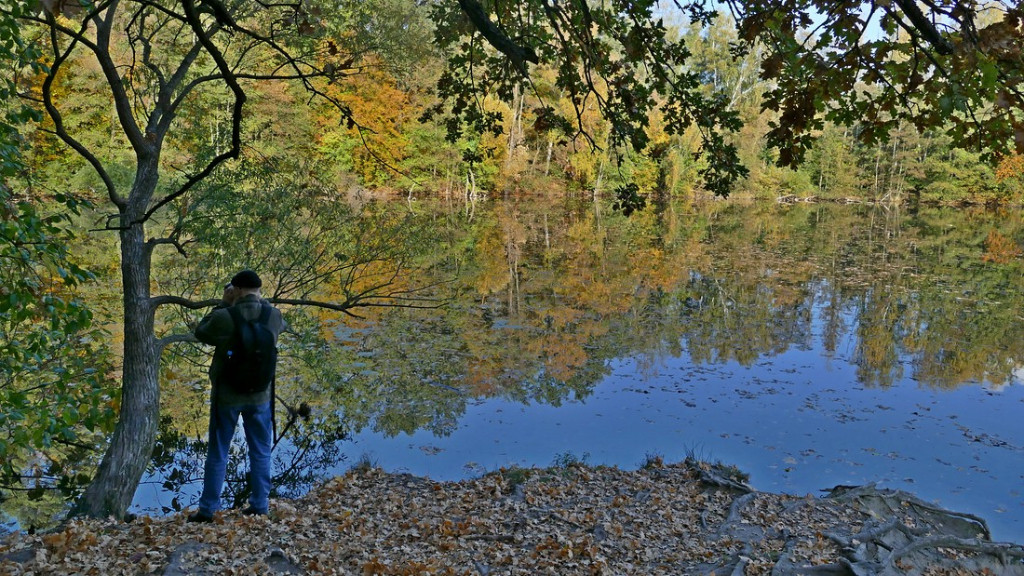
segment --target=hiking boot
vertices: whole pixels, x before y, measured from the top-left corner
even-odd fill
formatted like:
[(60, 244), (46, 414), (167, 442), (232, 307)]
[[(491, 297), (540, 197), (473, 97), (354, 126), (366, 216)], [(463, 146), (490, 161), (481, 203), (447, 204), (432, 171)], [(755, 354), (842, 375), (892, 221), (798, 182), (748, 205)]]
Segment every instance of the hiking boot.
[(267, 516), (267, 510), (261, 510), (256, 508), (251, 505), (242, 511), (242, 514), (248, 516)]
[(187, 523), (211, 523), (213, 520), (213, 515), (207, 514), (201, 512), (197, 512), (192, 514), (187, 517)]

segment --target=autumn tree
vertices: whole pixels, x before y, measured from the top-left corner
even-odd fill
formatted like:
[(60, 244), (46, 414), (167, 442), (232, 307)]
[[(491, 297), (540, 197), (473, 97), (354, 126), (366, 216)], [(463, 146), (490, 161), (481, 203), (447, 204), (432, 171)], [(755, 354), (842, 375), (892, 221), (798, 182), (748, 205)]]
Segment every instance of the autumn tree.
[[(23, 91), (47, 115), (42, 127), (86, 161), (111, 213), (103, 228), (119, 251), (124, 335), (120, 414), (104, 458), (75, 512), (90, 515), (123, 515), (144, 469), (156, 436), (160, 402), (159, 353), (174, 335), (156, 336), (157, 309), (177, 306), (187, 310), (204, 308), (212, 301), (154, 292), (153, 257), (174, 251), (187, 256), (192, 239), (178, 223), (179, 216), (210, 205), (202, 200), (217, 176), (244, 154), (250, 95), (272, 83), (291, 82), (335, 105), (343, 122), (355, 127), (361, 120), (324, 88), (354, 67), (365, 51), (358, 41), (402, 38), (402, 34), (381, 34), (385, 22), (354, 3), (251, 3), (238, 0), (88, 0), (81, 2), (9, 2), (0, 7), (3, 30), (22, 26), (42, 48), (43, 71), (33, 89)], [(729, 0), (743, 49), (763, 45), (762, 79), (771, 83), (764, 106), (778, 115), (767, 136), (784, 165), (797, 162), (825, 120), (859, 126), (858, 138), (867, 143), (877, 142), (903, 121), (921, 129), (943, 127), (955, 145), (976, 146), (993, 156), (1024, 147), (1021, 112), (1021, 14), (1018, 6), (932, 2), (923, 9), (913, 0), (859, 2)], [(478, 134), (500, 130), (500, 115), (484, 106), (483, 93), (511, 102), (517, 87), (529, 86), (539, 66), (555, 71), (554, 91), (570, 103), (567, 115), (540, 93), (533, 127), (595, 142), (586, 119), (597, 108), (609, 123), (608, 145), (647, 148), (649, 112), (657, 108), (668, 133), (698, 132), (703, 187), (722, 195), (745, 173), (729, 135), (743, 124), (725, 92), (704, 90), (701, 75), (691, 67), (689, 46), (665, 26), (660, 10), (676, 8), (702, 26), (715, 17), (711, 1), (676, 2), (664, 7), (653, 0), (496, 3), (462, 0), (432, 3), (436, 47), (448, 58), (437, 88), (444, 101), (431, 112), (444, 120), (453, 137), (470, 128)], [(93, 68), (114, 113), (95, 117), (111, 125), (114, 143), (85, 138), (72, 120), (80, 111), (72, 93), (62, 98), (59, 87), (72, 65)], [(371, 291), (338, 290), (339, 302), (315, 302), (278, 293), (276, 302), (308, 303), (342, 311), (367, 302)], [(333, 262), (306, 282), (277, 281), (301, 292), (346, 267)], [(193, 140), (181, 127), (189, 117), (196, 126), (217, 128), (206, 143)], [(868, 34), (876, 23), (885, 35)]]
[[(23, 155), (26, 144), (21, 128), (38, 117), (37, 112), (16, 98), (18, 77), (0, 78), (0, 274), (0, 484), (5, 498), (18, 491), (37, 499), (51, 486), (69, 495), (89, 480), (78, 473), (75, 463), (88, 453), (88, 446), (111, 430), (116, 400), (107, 385), (108, 358), (104, 351), (105, 334), (94, 322), (91, 311), (77, 291), (94, 276), (80, 265), (67, 246), (76, 239), (69, 221), (83, 205), (71, 194), (58, 193), (43, 197), (27, 196), (19, 186), (29, 166)], [(0, 58), (26, 73), (34, 73), (39, 53), (23, 38), (14, 22), (0, 19)]]
[(796, 167), (827, 122), (856, 128), (858, 141), (871, 146), (883, 141), (904, 122), (922, 131), (941, 129), (955, 146), (977, 150), (992, 161), (1011, 151), (1024, 152), (1024, 113), (1021, 6), (1010, 2), (967, 3), (946, 1), (922, 3), (912, 0), (842, 1), (810, 0), (782, 3), (763, 0), (641, 2), (550, 2), (498, 3), (462, 0), (434, 5), (438, 42), (450, 55), (438, 89), (465, 124), (493, 127), (498, 119), (488, 113), (474, 94), (497, 94), (510, 101), (516, 87), (539, 66), (557, 70), (556, 86), (573, 104), (570, 114), (560, 114), (552, 101), (541, 99), (537, 121), (573, 137), (590, 138), (584, 119), (588, 109), (599, 108), (612, 125), (611, 145), (626, 142), (639, 149), (647, 146), (649, 112), (656, 107), (664, 112), (665, 129), (674, 134), (692, 127), (700, 132), (703, 186), (724, 195), (744, 172), (731, 136), (742, 123), (731, 103), (735, 89), (708, 92), (702, 81), (705, 75), (721, 85), (723, 78), (716, 70), (696, 68), (691, 47), (664, 25), (664, 11), (676, 10), (701, 27), (713, 22), (716, 6), (726, 8), (737, 25), (739, 41), (729, 46), (734, 55), (761, 53), (760, 78), (767, 83), (762, 107), (771, 114), (766, 143), (778, 150), (777, 163)]
[[(118, 420), (92, 482), (77, 503), (74, 513), (93, 516), (124, 515), (152, 452), (160, 414), (159, 357), (164, 346), (183, 340), (182, 332), (157, 332), (157, 313), (160, 308), (202, 309), (214, 301), (190, 297), (196, 290), (154, 294), (153, 260), (167, 254), (188, 255), (197, 236), (185, 226), (200, 212), (211, 213), (213, 193), (232, 188), (232, 183), (215, 179), (243, 155), (247, 110), (255, 89), (281, 82), (297, 83), (308, 92), (329, 99), (321, 87), (356, 64), (358, 32), (335, 41), (326, 37), (321, 13), (309, 5), (259, 6), (245, 2), (125, 2), (117, 0), (93, 3), (8, 4), (1, 10), (5, 23), (14, 22), (31, 40), (40, 44), (43, 67), (36, 84), (21, 93), (47, 115), (41, 126), (87, 162), (112, 214), (102, 227), (119, 249), (124, 340)], [(382, 280), (363, 283), (351, 275), (366, 263), (317, 243), (307, 243), (304, 256), (316, 264), (266, 272), (275, 282), (273, 302), (310, 305), (338, 311), (373, 303), (396, 272), (382, 270)], [(113, 107), (113, 114), (85, 108), (81, 96), (60, 88), (73, 66), (97, 71), (98, 80)], [(277, 219), (256, 217), (248, 228), (228, 227), (243, 234), (232, 239), (249, 259), (232, 265), (257, 265), (261, 252), (246, 251), (255, 235), (267, 234)], [(79, 116), (88, 113), (116, 128), (119, 137), (105, 142), (79, 130)], [(335, 301), (317, 302), (315, 289), (333, 281)], [(201, 125), (209, 139), (193, 139), (181, 126)], [(119, 141), (131, 152), (132, 165), (125, 171)], [(344, 119), (354, 122), (343, 103), (336, 102)]]
[(804, 0), (789, 4), (758, 0), (728, 0), (726, 4), (737, 22), (743, 49), (762, 45), (766, 51), (760, 75), (774, 86), (766, 94), (763, 107), (777, 115), (768, 134), (769, 143), (780, 150), (780, 164), (797, 165), (825, 121), (858, 128), (858, 141), (870, 145), (883, 141), (905, 122), (920, 131), (943, 130), (955, 146), (980, 151), (988, 160), (996, 159), (1012, 151), (1024, 152), (1024, 67), (1021, 63), (1024, 12), (1018, 2), (917, 2), (913, 0), (879, 0), (871, 2)]
[[(645, 149), (650, 141), (646, 130), (649, 111), (660, 107), (669, 133), (678, 133), (693, 125), (701, 132), (702, 153), (710, 160), (701, 172), (706, 188), (724, 195), (743, 171), (734, 146), (726, 141), (725, 133), (738, 129), (741, 123), (724, 98), (703, 93), (700, 76), (685, 69), (689, 53), (684, 40), (674, 37), (655, 12), (658, 3), (651, 1), (595, 4), (583, 1), (564, 2), (480, 3), (475, 0), (461, 0), (457, 3), (438, 3), (433, 6), (437, 42), (448, 56), (446, 68), (438, 82), (438, 91), (450, 107), (439, 106), (434, 113), (451, 112), (457, 120), (449, 123), (450, 137), (457, 137), (467, 126), (481, 132), (499, 130), (500, 116), (485, 109), (477, 94), (494, 94), (509, 103), (520, 84), (530, 82), (532, 66), (544, 65), (557, 71), (553, 86), (572, 105), (569, 115), (558, 111), (556, 103), (542, 97), (535, 110), (536, 123), (570, 138), (595, 142), (585, 119), (588, 109), (599, 109), (610, 125), (609, 145)], [(715, 12), (699, 3), (686, 4), (685, 10), (695, 22), (709, 23)]]

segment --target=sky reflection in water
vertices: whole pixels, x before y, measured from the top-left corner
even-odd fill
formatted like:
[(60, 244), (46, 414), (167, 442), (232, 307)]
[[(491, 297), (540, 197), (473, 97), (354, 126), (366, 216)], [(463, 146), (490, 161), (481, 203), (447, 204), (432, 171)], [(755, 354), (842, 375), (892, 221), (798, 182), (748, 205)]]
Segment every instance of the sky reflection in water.
[(760, 358), (748, 368), (733, 362), (696, 365), (685, 357), (623, 358), (611, 362), (611, 371), (586, 399), (569, 401), (559, 407), (491, 399), (473, 402), (450, 437), (437, 437), (425, 431), (390, 438), (364, 430), (347, 449), (350, 463), (365, 454), (383, 468), (444, 480), (466, 478), (504, 466), (545, 466), (567, 453), (591, 463), (637, 469), (648, 454), (679, 462), (689, 454), (734, 465), (749, 474), (755, 490), (815, 495), (836, 485), (857, 485), (875, 482), (881, 487), (906, 490), (949, 509), (985, 517), (996, 540), (1024, 541), (1024, 443), (1019, 422), (1024, 410), (1024, 389), (1019, 370), (1013, 382), (997, 391), (981, 385), (967, 385), (951, 390), (930, 389), (904, 377), (887, 389), (859, 385), (856, 366), (849, 361), (855, 344), (848, 333), (830, 358), (822, 352), (820, 310), (815, 310), (810, 346)]

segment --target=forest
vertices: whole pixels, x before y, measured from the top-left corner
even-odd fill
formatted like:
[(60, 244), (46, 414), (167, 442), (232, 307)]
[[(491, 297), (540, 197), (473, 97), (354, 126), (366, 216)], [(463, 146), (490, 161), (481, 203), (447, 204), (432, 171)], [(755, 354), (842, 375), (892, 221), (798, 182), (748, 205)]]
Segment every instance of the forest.
[[(0, 489), (3, 495), (73, 502), (71, 515), (122, 517), (157, 448), (161, 422), (183, 408), (160, 403), (176, 382), (202, 382), (205, 357), (187, 330), (216, 301), (215, 289), (240, 266), (257, 267), (272, 279), (266, 297), (288, 310), (292, 332), (286, 355), (296, 374), (307, 373), (346, 340), (346, 327), (391, 309), (428, 310), (442, 308), (463, 265), (428, 249), (440, 243), (487, 246), (505, 255), (494, 265), (513, 268), (519, 260), (516, 218), (470, 220), (476, 205), (490, 198), (540, 197), (554, 203), (586, 199), (615, 217), (643, 223), (673, 206), (740, 200), (1007, 208), (1024, 203), (1024, 128), (1021, 8), (1011, 3), (927, 3), (806, 1), (784, 8), (761, 2), (503, 2), (383, 0), (334, 3), (179, 2), (110, 0), (101, 2), (5, 2), (0, 8), (0, 49), (6, 64), (1, 88), (0, 191), (3, 195), (0, 243)], [(984, 239), (987, 253), (1004, 264), (1020, 262), (1024, 240), (1020, 227)], [(597, 306), (622, 303), (586, 284), (551, 289), (586, 296)], [(456, 213), (470, 219), (469, 231), (454, 239), (439, 221)], [(508, 288), (483, 272), (469, 286), (484, 296)], [(447, 213), (413, 208), (430, 200), (460, 207)], [(600, 225), (568, 230), (599, 242)], [(598, 242), (575, 256), (588, 259), (603, 249)], [(585, 321), (552, 313), (550, 323)]]

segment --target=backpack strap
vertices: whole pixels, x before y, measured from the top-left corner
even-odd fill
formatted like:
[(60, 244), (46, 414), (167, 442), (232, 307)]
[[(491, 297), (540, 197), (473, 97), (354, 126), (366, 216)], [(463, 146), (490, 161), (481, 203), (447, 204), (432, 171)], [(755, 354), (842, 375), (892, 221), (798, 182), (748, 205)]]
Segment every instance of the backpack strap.
[(237, 324), (242, 321), (244, 321), (240, 314), (240, 311), (233, 306), (226, 307), (232, 319), (233, 323)]
[(249, 321), (245, 320), (240, 311), (233, 305), (227, 308), (233, 322), (234, 333), (241, 341), (242, 345), (246, 350), (250, 350), (254, 346), (252, 330), (249, 324)]
[(269, 322), (272, 310), (272, 306), (265, 302), (261, 302), (261, 313), (258, 322), (269, 328)]

